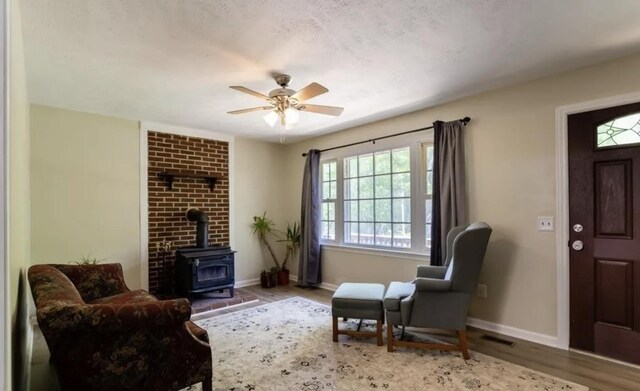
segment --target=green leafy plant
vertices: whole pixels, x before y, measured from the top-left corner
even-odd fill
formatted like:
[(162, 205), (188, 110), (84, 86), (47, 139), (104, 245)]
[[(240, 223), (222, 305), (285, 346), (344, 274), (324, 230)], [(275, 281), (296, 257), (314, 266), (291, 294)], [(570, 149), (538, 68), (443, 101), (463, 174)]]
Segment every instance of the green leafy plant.
[[(257, 235), (268, 250), (275, 264), (271, 269), (277, 272), (283, 270), (287, 270), (286, 265), (300, 245), (300, 226), (298, 222), (292, 224), (288, 223), (284, 232), (278, 230), (272, 220), (268, 218), (265, 211), (262, 216), (253, 216), (252, 233)], [(269, 236), (279, 237), (278, 242), (283, 242), (286, 244), (284, 260), (280, 262), (269, 241)]]
[(93, 258), (89, 252), (85, 257), (85, 255), (81, 255), (79, 259), (79, 261), (74, 262), (79, 265), (96, 265), (101, 262), (105, 260), (94, 257)]
[(265, 246), (268, 250), (278, 270), (282, 269), (280, 263), (274, 252), (268, 239), (268, 234), (275, 234), (276, 230), (273, 221), (266, 216), (266, 212), (264, 212), (262, 216), (254, 216), (253, 219), (252, 230), (253, 234), (257, 235), (261, 241)]
[(298, 222), (294, 222), (293, 224), (287, 223), (286, 229), (284, 233), (285, 238), (279, 241), (286, 243), (286, 251), (284, 260), (282, 264), (282, 269), (286, 271), (286, 266), (288, 262), (300, 246), (300, 226)]

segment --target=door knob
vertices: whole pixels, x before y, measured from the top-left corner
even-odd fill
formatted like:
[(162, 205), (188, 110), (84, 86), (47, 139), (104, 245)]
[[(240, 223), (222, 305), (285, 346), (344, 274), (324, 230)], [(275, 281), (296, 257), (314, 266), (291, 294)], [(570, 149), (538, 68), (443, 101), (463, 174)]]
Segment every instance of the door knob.
[(573, 249), (577, 251), (581, 251), (584, 247), (584, 243), (580, 240), (577, 240), (573, 242), (571, 246)]
[(573, 228), (574, 232), (578, 233), (583, 231), (583, 226), (580, 224), (577, 224), (573, 225)]

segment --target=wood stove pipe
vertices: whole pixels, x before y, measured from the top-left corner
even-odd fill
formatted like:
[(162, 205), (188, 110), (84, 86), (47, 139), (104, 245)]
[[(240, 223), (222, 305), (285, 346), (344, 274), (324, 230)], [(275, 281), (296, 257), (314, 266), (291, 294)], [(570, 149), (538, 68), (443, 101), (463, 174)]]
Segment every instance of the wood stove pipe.
[(191, 208), (187, 210), (187, 220), (197, 223), (196, 240), (196, 247), (201, 248), (208, 248), (208, 218), (207, 214), (195, 208)]

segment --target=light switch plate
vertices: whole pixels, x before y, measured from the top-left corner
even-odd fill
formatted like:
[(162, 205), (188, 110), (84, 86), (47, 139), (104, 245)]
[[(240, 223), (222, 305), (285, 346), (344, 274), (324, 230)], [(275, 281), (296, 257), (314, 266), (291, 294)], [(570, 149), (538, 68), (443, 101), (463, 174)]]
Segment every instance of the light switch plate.
[(538, 231), (554, 231), (554, 217), (550, 216), (539, 216), (537, 219), (537, 227)]

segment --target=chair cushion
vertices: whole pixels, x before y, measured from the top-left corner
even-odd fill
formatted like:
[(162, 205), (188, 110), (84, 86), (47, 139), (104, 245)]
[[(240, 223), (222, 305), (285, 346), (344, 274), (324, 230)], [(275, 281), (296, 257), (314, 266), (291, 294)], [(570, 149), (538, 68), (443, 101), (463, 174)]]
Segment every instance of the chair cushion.
[(384, 308), (388, 311), (400, 311), (400, 304), (401, 300), (413, 294), (415, 290), (415, 284), (411, 283), (395, 282), (391, 282), (388, 290), (384, 297)]
[(332, 298), (332, 311), (334, 316), (352, 317), (377, 319), (383, 312), (382, 304), (385, 288), (383, 284), (355, 283), (342, 283), (335, 292)]
[(157, 298), (150, 293), (144, 290), (139, 289), (139, 290), (130, 291), (119, 294), (98, 299), (91, 302), (90, 304), (127, 304), (141, 302), (157, 301)]

